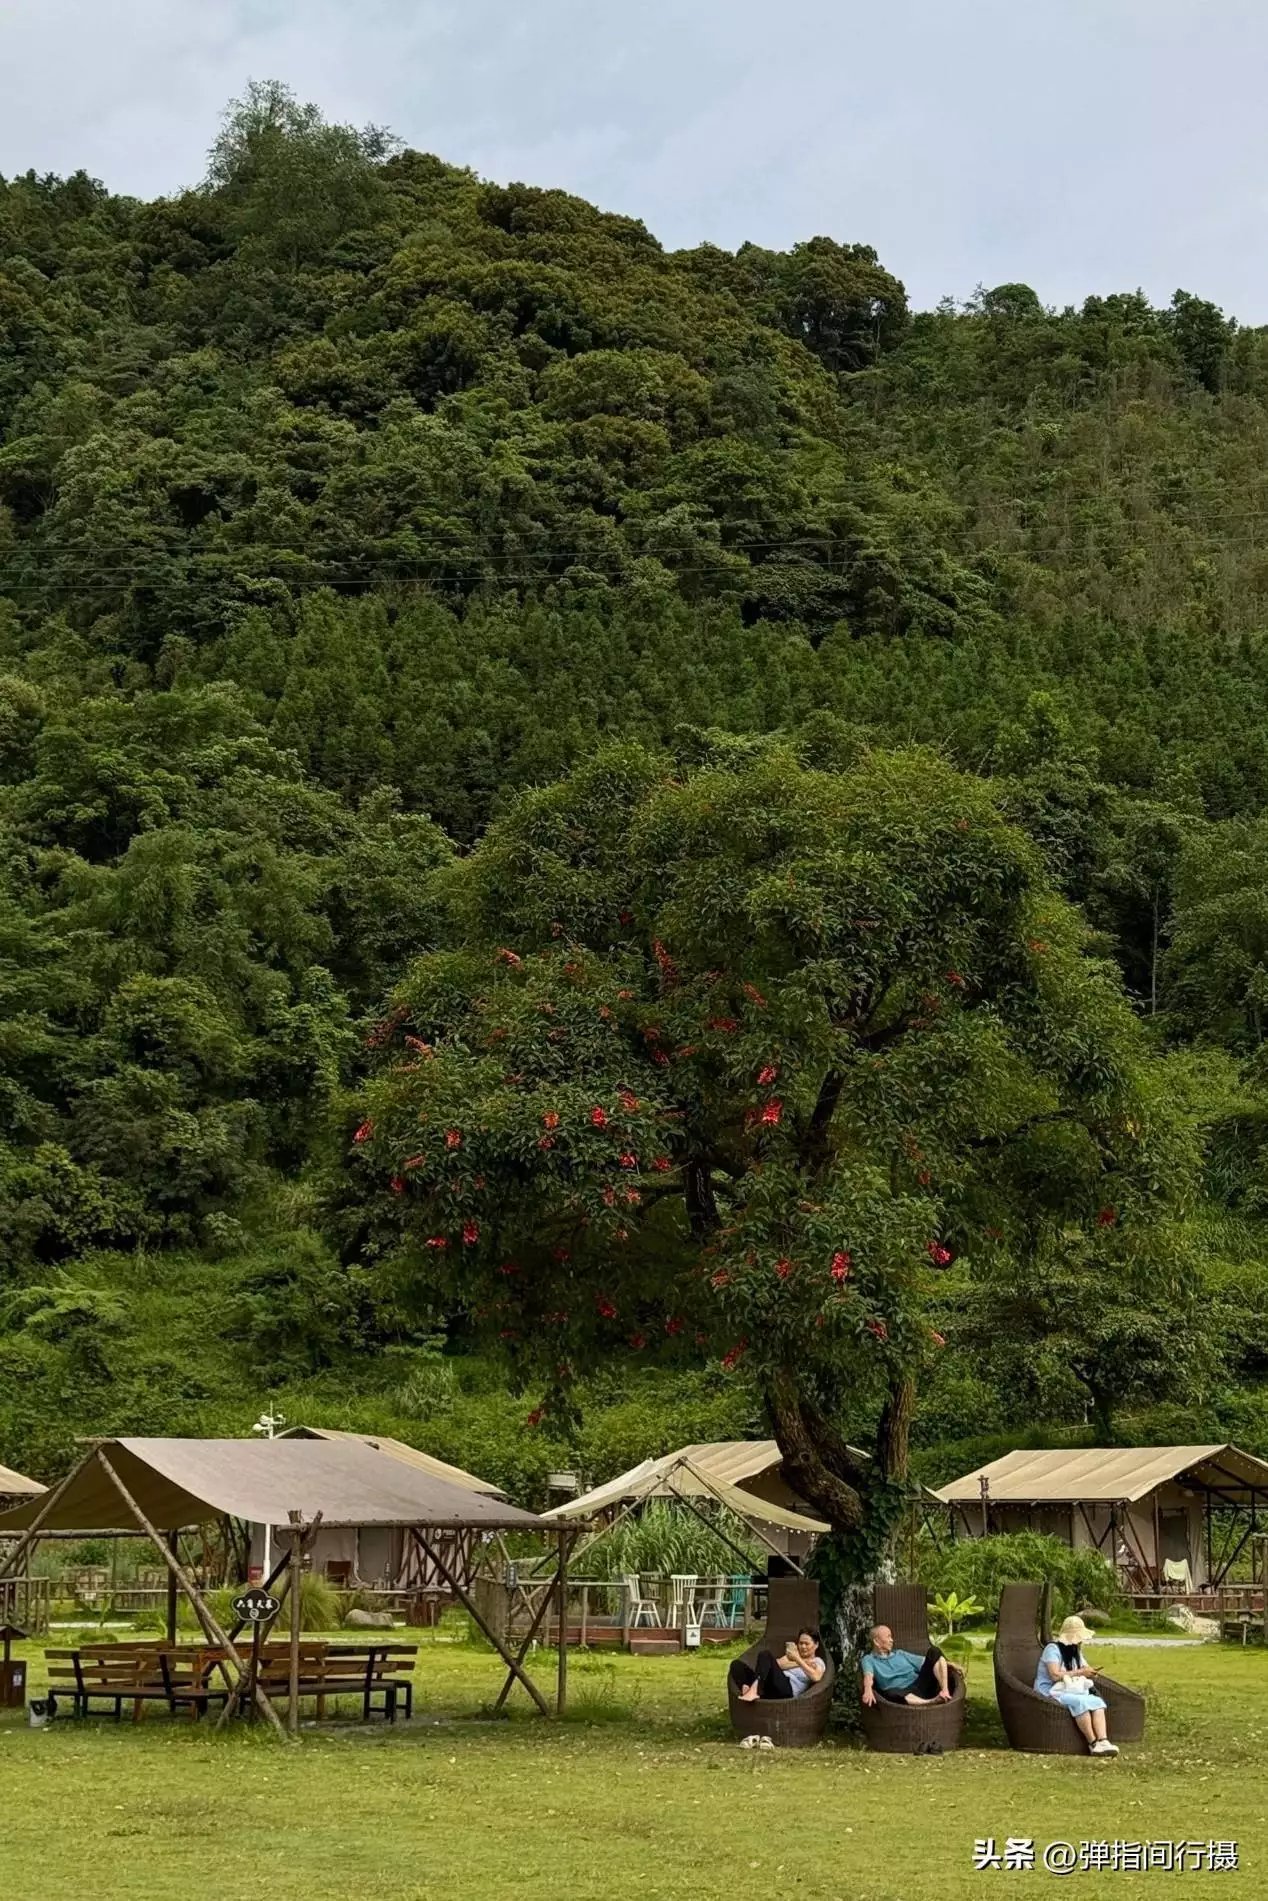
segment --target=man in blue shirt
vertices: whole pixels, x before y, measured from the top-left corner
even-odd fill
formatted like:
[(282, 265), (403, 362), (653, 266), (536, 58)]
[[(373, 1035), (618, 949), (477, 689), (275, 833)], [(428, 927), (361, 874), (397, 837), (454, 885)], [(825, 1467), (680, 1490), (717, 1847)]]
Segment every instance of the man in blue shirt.
[(871, 1649), (862, 1659), (863, 1680), (862, 1701), (867, 1706), (874, 1705), (878, 1696), (895, 1703), (924, 1704), (948, 1701), (951, 1695), (948, 1680), (948, 1665), (940, 1649), (931, 1646), (923, 1658), (916, 1653), (895, 1648), (892, 1629), (880, 1624), (871, 1630)]

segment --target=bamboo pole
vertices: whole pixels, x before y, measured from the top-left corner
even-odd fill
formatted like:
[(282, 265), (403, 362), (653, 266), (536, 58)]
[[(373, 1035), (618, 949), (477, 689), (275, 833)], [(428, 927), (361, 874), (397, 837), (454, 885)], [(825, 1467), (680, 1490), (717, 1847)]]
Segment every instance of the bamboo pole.
[[(211, 1643), (226, 1650), (238, 1672), (240, 1683), (246, 1669), (243, 1659), (206, 1604), (194, 1580), (179, 1562), (126, 1486), (99, 1445), (95, 1455), (124, 1502), (188, 1597)], [(256, 1701), (281, 1739), (286, 1740), (286, 1734), (276, 1710), (262, 1688), (258, 1684), (255, 1688)]]
[(302, 1614), (301, 1591), (301, 1574), (303, 1547), (301, 1514), (293, 1509), (288, 1514), (290, 1525), (290, 1635), (288, 1689), (289, 1695), (287, 1727), (292, 1737), (297, 1736), (299, 1719), (300, 1643)]

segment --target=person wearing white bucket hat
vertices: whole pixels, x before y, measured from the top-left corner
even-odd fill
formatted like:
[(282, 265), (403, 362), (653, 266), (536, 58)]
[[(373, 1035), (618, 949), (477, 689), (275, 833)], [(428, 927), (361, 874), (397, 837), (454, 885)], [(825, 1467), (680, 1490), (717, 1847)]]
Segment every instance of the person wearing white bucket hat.
[(1096, 1694), (1094, 1684), (1096, 1671), (1087, 1666), (1081, 1646), (1093, 1633), (1076, 1614), (1067, 1618), (1060, 1627), (1057, 1638), (1043, 1649), (1038, 1663), (1034, 1689), (1067, 1709), (1088, 1743), (1090, 1753), (1099, 1756), (1118, 1755), (1118, 1747), (1108, 1739), (1105, 1700)]

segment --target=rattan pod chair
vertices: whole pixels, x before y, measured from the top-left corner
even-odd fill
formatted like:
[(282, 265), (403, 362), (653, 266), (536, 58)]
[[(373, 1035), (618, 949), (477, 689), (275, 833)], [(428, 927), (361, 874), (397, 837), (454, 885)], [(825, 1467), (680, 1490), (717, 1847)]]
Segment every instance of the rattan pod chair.
[[(1032, 1753), (1089, 1754), (1089, 1746), (1067, 1709), (1033, 1689), (1040, 1653), (1050, 1638), (1048, 1588), (1041, 1583), (1005, 1584), (1001, 1593), (994, 1659), (996, 1699), (1011, 1748)], [(1146, 1704), (1143, 1696), (1107, 1677), (1097, 1676), (1096, 1691), (1106, 1701), (1109, 1736), (1116, 1744), (1143, 1740)]]
[[(907, 1754), (921, 1752), (934, 1742), (946, 1753), (961, 1746), (966, 1712), (966, 1686), (964, 1672), (948, 1661), (949, 1702), (913, 1705), (892, 1703), (881, 1697), (871, 1706), (861, 1706), (861, 1728), (870, 1750)], [(873, 1623), (890, 1627), (897, 1647), (923, 1656), (930, 1646), (926, 1588), (918, 1584), (878, 1584), (873, 1591)]]
[[(795, 1699), (742, 1700), (728, 1677), (728, 1695), (731, 1724), (736, 1737), (768, 1735), (777, 1747), (808, 1747), (820, 1742), (828, 1721), (836, 1670), (829, 1652), (821, 1640), (820, 1651), (826, 1666), (821, 1680)], [(762, 1638), (743, 1653), (744, 1661), (753, 1664), (762, 1648), (779, 1657), (789, 1639), (794, 1639), (802, 1628), (819, 1630), (819, 1588), (816, 1581), (795, 1577), (770, 1577), (767, 1588), (767, 1620)]]

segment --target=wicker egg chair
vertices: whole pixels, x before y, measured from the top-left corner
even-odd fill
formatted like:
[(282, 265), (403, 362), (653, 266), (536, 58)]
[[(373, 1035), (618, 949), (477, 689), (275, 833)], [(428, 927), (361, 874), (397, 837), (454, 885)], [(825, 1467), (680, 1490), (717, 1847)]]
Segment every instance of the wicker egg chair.
[[(966, 1711), (966, 1687), (964, 1673), (948, 1661), (949, 1703), (897, 1704), (880, 1697), (872, 1706), (861, 1706), (861, 1726), (868, 1747), (874, 1751), (911, 1754), (923, 1752), (930, 1743), (937, 1743), (945, 1753), (957, 1749), (962, 1742)], [(873, 1623), (891, 1628), (896, 1647), (923, 1656), (930, 1646), (926, 1588), (918, 1584), (877, 1584), (873, 1594)]]
[[(1067, 1709), (1033, 1689), (1040, 1653), (1050, 1638), (1050, 1587), (1035, 1583), (1005, 1584), (1001, 1593), (994, 1659), (995, 1688), (998, 1705), (1011, 1748), (1024, 1752), (1087, 1755), (1090, 1747)], [(1118, 1744), (1143, 1740), (1146, 1704), (1143, 1696), (1111, 1679), (1097, 1675), (1095, 1690), (1106, 1702), (1109, 1737)]]
[[(768, 1736), (778, 1748), (810, 1747), (822, 1740), (830, 1709), (836, 1670), (826, 1646), (821, 1643), (820, 1654), (827, 1665), (821, 1680), (795, 1699), (742, 1700), (728, 1677), (728, 1697), (732, 1730), (738, 1738), (749, 1735)], [(770, 1578), (767, 1587), (767, 1620), (762, 1638), (743, 1653), (745, 1661), (753, 1665), (760, 1650), (765, 1649), (779, 1657), (789, 1639), (794, 1639), (802, 1628), (819, 1629), (819, 1591), (817, 1582), (796, 1576)]]

